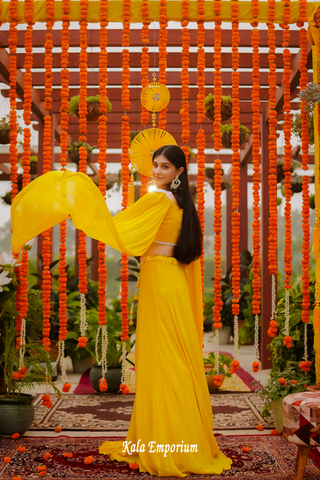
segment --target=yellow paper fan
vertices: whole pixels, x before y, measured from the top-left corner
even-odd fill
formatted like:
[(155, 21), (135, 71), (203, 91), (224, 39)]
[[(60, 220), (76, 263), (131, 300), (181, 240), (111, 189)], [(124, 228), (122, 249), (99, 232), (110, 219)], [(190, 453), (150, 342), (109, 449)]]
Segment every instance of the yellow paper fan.
[(155, 151), (162, 146), (167, 145), (176, 145), (176, 142), (172, 136), (167, 132), (161, 129), (151, 128), (143, 131), (136, 135), (131, 144), (130, 151), (130, 159), (133, 166), (139, 173), (151, 177), (152, 175), (152, 156)]
[(157, 112), (163, 110), (168, 104), (170, 100), (170, 94), (168, 89), (165, 85), (155, 82), (148, 84), (148, 85), (142, 89), (141, 98), (141, 102), (144, 107), (148, 110), (152, 112)]

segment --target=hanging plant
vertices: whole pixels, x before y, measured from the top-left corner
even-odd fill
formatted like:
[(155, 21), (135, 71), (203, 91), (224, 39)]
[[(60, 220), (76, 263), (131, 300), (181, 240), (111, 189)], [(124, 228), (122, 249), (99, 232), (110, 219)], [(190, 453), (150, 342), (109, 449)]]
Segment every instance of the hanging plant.
[[(302, 119), (301, 114), (298, 113), (293, 116), (292, 123), (292, 133), (297, 137), (301, 139), (302, 137)], [(308, 118), (308, 123), (309, 141), (309, 145), (314, 145), (314, 115), (308, 112), (307, 114)]]
[(140, 133), (142, 132), (140, 131), (130, 131), (130, 146), (132, 142), (135, 137)]
[[(221, 107), (221, 121), (226, 121), (230, 119), (232, 115), (232, 100), (231, 96), (222, 96)], [(214, 95), (210, 93), (204, 100), (204, 104), (206, 112), (205, 113), (207, 117), (208, 118), (213, 121), (214, 121), (214, 111), (215, 113), (214, 104)]]
[(320, 99), (320, 92), (319, 85), (313, 82), (309, 82), (306, 88), (301, 90), (298, 96), (300, 100), (305, 101), (306, 103), (305, 109), (308, 113), (312, 114), (316, 103), (319, 103)]
[(309, 205), (311, 209), (315, 209), (315, 195), (313, 194), (309, 196)]
[[(30, 156), (30, 175), (37, 175), (37, 167), (38, 157), (36, 156)], [(22, 165), (22, 160), (23, 160), (22, 156), (19, 160), (19, 164)]]
[[(232, 124), (222, 124), (220, 128), (220, 129), (222, 136), (222, 144), (224, 148), (231, 148), (232, 146)], [(248, 137), (250, 132), (248, 128), (243, 125), (240, 125), (239, 128), (240, 135), (239, 136), (239, 145), (241, 146)], [(212, 138), (214, 139), (214, 134), (212, 134)]]
[[(222, 192), (228, 188), (231, 189), (232, 187), (232, 178), (230, 174), (224, 174), (224, 172), (222, 168), (221, 187)], [(215, 173), (213, 168), (208, 166), (205, 170), (205, 175), (207, 183), (208, 183), (213, 190), (215, 190), (214, 180), (215, 176), (214, 173)]]
[[(303, 186), (302, 181), (303, 183), (303, 177), (299, 175), (293, 174), (291, 177), (291, 185), (292, 193), (298, 193), (302, 192), (302, 188)], [(282, 181), (282, 186), (284, 186), (284, 181)]]
[[(0, 119), (0, 144), (9, 144), (10, 142), (10, 114), (8, 114)], [(23, 134), (23, 129), (18, 124), (17, 127), (17, 134)], [(17, 143), (21, 144), (23, 143), (19, 142)]]
[[(100, 96), (99, 94), (95, 96), (90, 96), (86, 98), (87, 104), (87, 113), (86, 118), (88, 123), (96, 122), (98, 119), (103, 114), (100, 110)], [(79, 113), (80, 95), (71, 98), (69, 104), (69, 113), (75, 116), (79, 117)], [(107, 97), (107, 113), (111, 112), (112, 105), (109, 99)]]
[(92, 157), (92, 150), (96, 148), (95, 146), (91, 147), (88, 143), (80, 141), (76, 141), (78, 142), (71, 142), (71, 143), (68, 147), (67, 151), (69, 159), (74, 163), (78, 165), (79, 165), (80, 159), (80, 155), (79, 151), (80, 147), (85, 147), (87, 151), (87, 162), (89, 163)]
[[(283, 168), (284, 164), (284, 158), (281, 158), (277, 160), (277, 183), (281, 183), (284, 179), (285, 177)], [(297, 160), (291, 160), (291, 168), (290, 172), (293, 173), (297, 168), (301, 168), (301, 163)]]

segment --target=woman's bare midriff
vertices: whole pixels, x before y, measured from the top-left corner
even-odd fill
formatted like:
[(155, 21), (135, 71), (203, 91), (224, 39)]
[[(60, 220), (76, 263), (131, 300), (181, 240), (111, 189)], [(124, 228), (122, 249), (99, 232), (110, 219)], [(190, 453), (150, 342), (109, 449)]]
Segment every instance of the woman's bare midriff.
[(151, 255), (153, 256), (160, 255), (164, 256), (173, 257), (174, 253), (174, 246), (168, 245), (154, 244), (154, 243), (150, 245), (149, 249), (145, 252), (143, 256)]

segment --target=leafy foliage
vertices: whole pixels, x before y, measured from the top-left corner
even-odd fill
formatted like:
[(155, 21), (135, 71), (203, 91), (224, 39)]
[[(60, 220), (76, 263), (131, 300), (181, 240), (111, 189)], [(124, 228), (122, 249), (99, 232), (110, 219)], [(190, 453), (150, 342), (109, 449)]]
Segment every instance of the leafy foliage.
[[(205, 109), (207, 110), (210, 108), (210, 104), (214, 103), (214, 95), (210, 93), (205, 99), (204, 102)], [(232, 97), (230, 96), (222, 96), (222, 103), (226, 104), (231, 103), (232, 103)]]
[[(298, 113), (293, 116), (292, 123), (292, 127), (291, 127), (293, 134), (297, 137), (301, 139), (302, 121), (301, 115), (302, 114)], [(308, 113), (308, 123), (309, 139), (309, 143), (310, 145), (314, 145), (314, 118), (313, 113)]]
[(95, 146), (91, 147), (88, 143), (80, 141), (74, 141), (76, 142), (71, 142), (67, 149), (68, 154), (69, 153), (74, 152), (78, 152), (80, 148), (80, 147), (84, 146), (86, 148), (87, 152), (91, 152), (97, 147)]
[[(219, 354), (219, 373), (224, 375), (231, 378), (231, 374), (227, 372), (230, 370), (232, 362), (232, 358), (228, 356), (223, 354)], [(207, 358), (203, 358), (203, 363), (206, 364), (215, 364), (215, 354), (214, 352), (210, 352)], [(215, 374), (214, 368), (208, 372), (208, 375), (212, 375)]]
[[(69, 106), (69, 113), (74, 115), (75, 116), (78, 109), (78, 107), (80, 103), (80, 96), (74, 96), (70, 99)], [(100, 96), (99, 94), (95, 96), (90, 96), (86, 98), (87, 102), (100, 102)], [(107, 112), (111, 112), (112, 106), (112, 105), (109, 99), (107, 97)]]

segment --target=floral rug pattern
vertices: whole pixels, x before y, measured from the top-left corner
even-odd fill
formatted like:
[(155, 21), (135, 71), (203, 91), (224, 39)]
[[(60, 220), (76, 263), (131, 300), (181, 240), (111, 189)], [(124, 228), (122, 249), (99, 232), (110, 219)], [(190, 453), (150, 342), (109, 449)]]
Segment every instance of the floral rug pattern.
[[(101, 437), (88, 438), (82, 437), (74, 438), (62, 436), (54, 437), (22, 437), (16, 440), (9, 438), (0, 437), (0, 459), (10, 455), (12, 461), (8, 464), (0, 463), (0, 480), (10, 480), (15, 476), (21, 475), (22, 480), (38, 478), (37, 466), (44, 463), (47, 468), (47, 478), (59, 480), (97, 480), (101, 479), (116, 480), (126, 480), (130, 478), (142, 478), (146, 480), (154, 480), (155, 477), (146, 473), (141, 474), (135, 470), (131, 470), (126, 462), (110, 461), (109, 456), (99, 455), (99, 445), (106, 439)], [(199, 480), (219, 480), (226, 479), (249, 480), (294, 480), (296, 476), (294, 469), (296, 454), (296, 446), (289, 444), (282, 436), (230, 436), (216, 435), (217, 441), (223, 453), (233, 460), (232, 468), (218, 475), (201, 475), (191, 474), (187, 477)], [(320, 469), (310, 457), (307, 464), (304, 480), (317, 480), (320, 476)], [(88, 465), (84, 464), (84, 459), (89, 455), (93, 456), (94, 462)], [(74, 456), (70, 459), (66, 459), (62, 454), (66, 452), (71, 452)], [(26, 446), (26, 451), (22, 453), (17, 452), (18, 446)], [(48, 452), (52, 455), (48, 460), (43, 460), (43, 455)], [(250, 452), (245, 454), (242, 450), (243, 446), (250, 447)], [(123, 438), (109, 437), (108, 440), (120, 440)], [(174, 480), (178, 477), (161, 477), (165, 479)]]
[[(30, 430), (53, 430), (58, 426), (66, 430), (119, 431), (128, 430), (135, 395), (125, 396), (121, 394), (113, 395), (82, 395), (64, 394), (60, 400), (57, 396), (53, 400), (54, 406), (49, 410), (41, 404), (41, 396), (35, 400), (35, 417), (34, 422)], [(232, 429), (255, 429), (258, 423), (268, 429), (274, 428), (274, 422), (272, 417), (264, 420), (261, 414), (263, 403), (258, 395), (253, 393), (243, 394), (210, 394), (215, 430)]]

